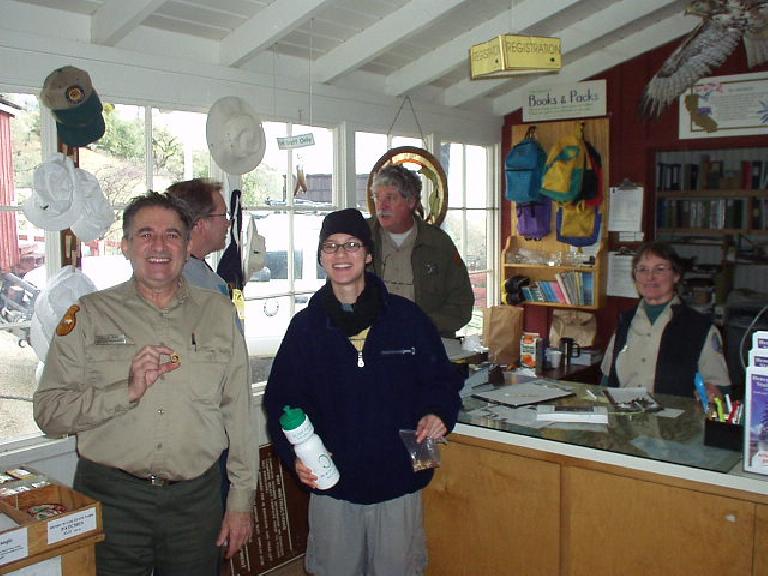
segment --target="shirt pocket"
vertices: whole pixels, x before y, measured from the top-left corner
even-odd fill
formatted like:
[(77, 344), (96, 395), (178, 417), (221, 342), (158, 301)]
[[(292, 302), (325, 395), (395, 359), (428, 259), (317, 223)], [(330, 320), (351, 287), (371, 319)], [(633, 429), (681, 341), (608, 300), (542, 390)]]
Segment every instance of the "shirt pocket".
[(137, 346), (133, 344), (94, 344), (86, 348), (86, 372), (88, 383), (97, 388), (104, 387), (121, 380), (128, 380), (131, 363), (138, 350)]
[(209, 404), (220, 404), (226, 374), (226, 370), (231, 358), (231, 354), (228, 350), (199, 345), (186, 351), (186, 359), (182, 358), (183, 375), (193, 401)]

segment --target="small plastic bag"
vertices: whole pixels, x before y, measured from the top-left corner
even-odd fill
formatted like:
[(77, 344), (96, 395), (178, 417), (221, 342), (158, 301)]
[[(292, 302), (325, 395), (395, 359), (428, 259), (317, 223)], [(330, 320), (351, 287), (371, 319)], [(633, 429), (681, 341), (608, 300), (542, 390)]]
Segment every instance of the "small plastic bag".
[(440, 466), (440, 456), (438, 442), (431, 438), (427, 437), (421, 443), (417, 443), (416, 438), (416, 431), (411, 429), (400, 429), (399, 433), (402, 440), (411, 457), (412, 467), (415, 472), (436, 468)]

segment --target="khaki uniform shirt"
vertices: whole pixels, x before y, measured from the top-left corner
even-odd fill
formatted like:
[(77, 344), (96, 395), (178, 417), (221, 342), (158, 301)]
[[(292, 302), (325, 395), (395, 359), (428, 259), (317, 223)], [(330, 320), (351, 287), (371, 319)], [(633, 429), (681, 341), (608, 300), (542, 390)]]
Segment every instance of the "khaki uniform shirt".
[[(625, 348), (617, 356), (617, 375), (621, 387), (643, 387), (653, 393), (655, 386), (656, 363), (662, 336), (665, 328), (672, 317), (671, 305), (667, 306), (652, 325), (644, 309), (641, 303), (630, 324)], [(727, 366), (722, 351), (722, 341), (718, 330), (713, 324), (701, 352), (698, 363), (699, 371), (706, 382), (721, 386), (730, 386), (730, 381)], [(615, 334), (611, 339), (605, 353), (601, 366), (602, 373), (607, 376), (610, 372), (614, 345)], [(679, 303), (679, 298), (675, 297), (670, 304)]]
[(415, 302), (415, 295), (414, 278), (411, 259), (417, 235), (415, 225), (411, 232), (399, 247), (395, 243), (389, 233), (382, 231), (381, 238), (381, 277), (390, 293), (404, 297), (411, 301)]
[[(222, 451), (229, 446), (227, 466), (231, 486), (226, 509), (243, 512), (252, 510), (257, 480), (257, 462), (246, 344), (238, 327), (235, 309), (225, 296), (192, 286), (183, 279), (175, 298), (166, 309), (158, 309), (139, 295), (133, 279), (125, 283), (81, 298), (72, 332), (52, 340), (39, 387), (33, 398), (35, 420), (44, 432), (51, 435), (78, 434), (78, 452), (84, 458), (140, 476), (156, 475), (173, 480), (184, 480), (198, 477), (215, 464)], [(157, 380), (137, 402), (128, 402), (128, 376), (132, 359), (144, 345), (166, 344), (179, 355), (180, 366)]]

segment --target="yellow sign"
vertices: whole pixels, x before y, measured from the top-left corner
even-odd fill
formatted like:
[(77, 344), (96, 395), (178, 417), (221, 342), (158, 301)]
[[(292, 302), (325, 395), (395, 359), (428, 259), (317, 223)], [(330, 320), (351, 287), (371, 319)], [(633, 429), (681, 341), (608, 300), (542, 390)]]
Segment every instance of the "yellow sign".
[(562, 65), (560, 39), (543, 37), (508, 35), (501, 35), (484, 43), (472, 46), (470, 50), (470, 74), (472, 80), (479, 79), (503, 77), (520, 74), (559, 72)]

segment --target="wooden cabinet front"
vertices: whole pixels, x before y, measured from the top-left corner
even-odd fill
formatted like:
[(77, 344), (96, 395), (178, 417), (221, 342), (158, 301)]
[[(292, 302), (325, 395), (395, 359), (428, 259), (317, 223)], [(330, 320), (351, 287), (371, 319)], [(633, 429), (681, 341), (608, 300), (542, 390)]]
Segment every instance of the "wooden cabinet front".
[(597, 574), (620, 574), (624, 576), (646, 576), (654, 574), (712, 576), (745, 576), (751, 574), (755, 508), (754, 503), (616, 475), (564, 466), (563, 481), (563, 539), (569, 543), (563, 574), (569, 576), (591, 576)]
[(442, 465), (431, 484), (424, 492), (425, 525), (429, 546), (429, 576), (467, 576), (516, 574), (530, 576), (550, 576), (559, 572), (560, 474), (559, 465), (451, 442), (442, 450)]

